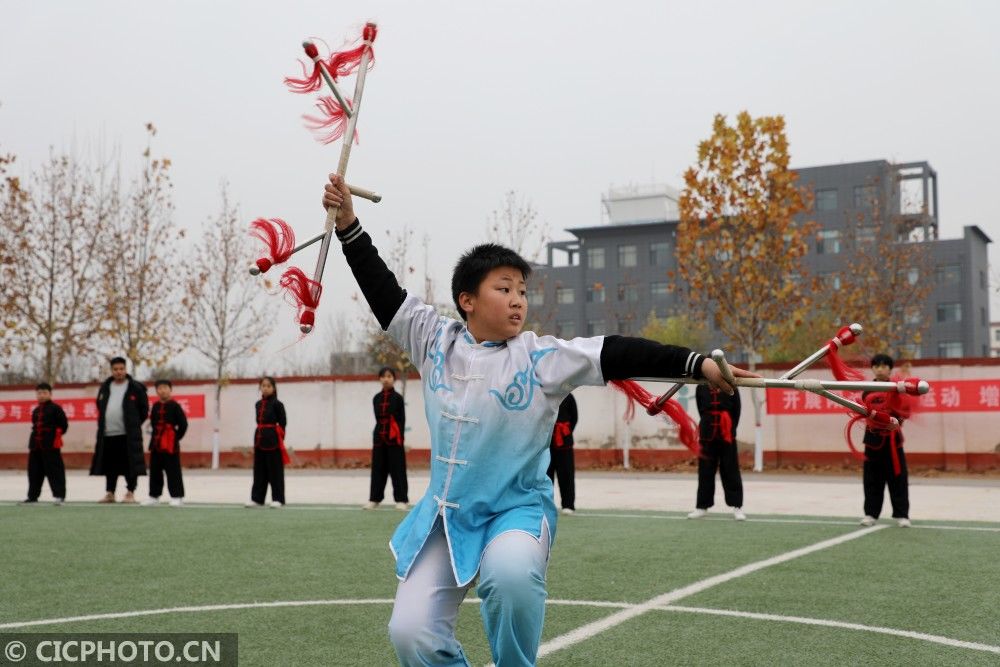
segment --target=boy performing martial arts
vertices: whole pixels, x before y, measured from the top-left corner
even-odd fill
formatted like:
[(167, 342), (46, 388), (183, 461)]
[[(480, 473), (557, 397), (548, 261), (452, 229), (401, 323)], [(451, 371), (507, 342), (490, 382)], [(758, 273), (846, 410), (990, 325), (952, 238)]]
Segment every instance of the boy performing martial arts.
[(186, 432), (188, 425), (185, 413), (180, 405), (172, 399), (172, 383), (166, 379), (156, 381), (156, 390), (159, 400), (151, 409), (150, 422), (151, 428), (149, 497), (142, 505), (156, 505), (162, 493), (165, 474), (171, 506), (179, 507), (183, 505), (184, 490), (180, 457), (180, 441)]
[[(522, 331), (526, 318), (526, 284), (531, 266), (513, 251), (491, 243), (475, 247), (460, 258), (452, 276), (452, 295), (461, 320), (449, 319), (401, 288), (355, 217), (349, 191), (340, 176), (331, 175), (323, 200), (325, 207), (337, 207), (336, 233), (348, 263), (379, 324), (400, 344), (420, 371), (432, 444), (430, 481), (426, 493), (398, 527), (390, 542), (399, 583), (389, 628), (390, 638), (402, 665), (468, 665), (454, 632), (460, 604), (477, 579), (481, 614), (494, 662), (502, 666), (535, 664), (541, 638), (546, 594), (546, 568), (557, 519), (551, 481), (546, 475), (549, 444), (559, 404), (576, 387), (638, 376), (694, 376), (732, 393), (715, 362), (688, 349), (620, 336), (580, 338), (569, 341)], [(747, 378), (751, 373), (734, 368), (734, 375)]]
[(738, 391), (730, 395), (713, 387), (698, 385), (696, 389), (696, 401), (700, 417), (699, 438), (701, 453), (698, 459), (698, 485), (695, 510), (687, 515), (689, 519), (703, 518), (714, 503), (715, 475), (718, 469), (723, 488), (726, 505), (733, 507), (735, 521), (744, 521), (746, 517), (742, 509), (743, 501), (743, 491), (736, 440), (736, 430), (740, 418), (741, 404)]
[(27, 497), (23, 504), (36, 503), (41, 493), (43, 482), (47, 478), (56, 505), (62, 505), (66, 492), (65, 467), (61, 456), (62, 436), (68, 429), (68, 422), (64, 410), (51, 400), (52, 387), (47, 383), (39, 383), (36, 387), (37, 406), (33, 409), (31, 417), (32, 429), (29, 441), (28, 476), (29, 484)]

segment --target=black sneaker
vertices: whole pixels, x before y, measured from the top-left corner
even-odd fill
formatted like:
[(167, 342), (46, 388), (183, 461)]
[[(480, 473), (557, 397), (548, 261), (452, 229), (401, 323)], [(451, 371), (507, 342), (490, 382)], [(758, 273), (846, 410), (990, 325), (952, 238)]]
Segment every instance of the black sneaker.
[(38, 503), (38, 499), (33, 499), (29, 498), (19, 502), (18, 504), (23, 505), (34, 504)]

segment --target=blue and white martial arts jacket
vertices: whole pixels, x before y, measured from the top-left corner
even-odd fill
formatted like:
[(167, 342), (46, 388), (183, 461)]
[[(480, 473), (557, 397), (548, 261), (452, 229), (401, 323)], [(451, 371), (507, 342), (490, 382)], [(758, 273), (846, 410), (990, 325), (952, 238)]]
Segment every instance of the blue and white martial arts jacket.
[(639, 376), (699, 376), (704, 357), (688, 349), (620, 335), (566, 340), (525, 332), (505, 341), (476, 343), (463, 322), (438, 315), (434, 308), (402, 290), (358, 221), (337, 233), (349, 264), (380, 325), (402, 346), (420, 373), (431, 440), (431, 476), (428, 490), (399, 526), (390, 541), (398, 577), (404, 580), (439, 517), (443, 524), (456, 583), (463, 586), (475, 578), (486, 546), (505, 531), (522, 531), (539, 539), (546, 524), (553, 542), (556, 530), (556, 511), (551, 480), (546, 475), (551, 437), (560, 402), (576, 387)]
[(442, 518), (457, 583), (463, 586), (476, 576), (485, 547), (504, 531), (519, 530), (540, 539), (544, 521), (554, 541), (556, 516), (552, 484), (546, 473), (550, 458), (549, 445), (559, 405), (568, 393), (581, 385), (604, 385), (600, 364), (603, 337), (566, 340), (526, 332), (500, 343), (476, 343), (462, 322), (441, 316), (415, 296), (409, 294), (393, 318), (387, 331), (400, 344), (420, 371), (431, 440), (431, 473), (429, 489), (392, 536), (391, 547), (397, 561), (397, 575), (404, 579), (440, 514)]

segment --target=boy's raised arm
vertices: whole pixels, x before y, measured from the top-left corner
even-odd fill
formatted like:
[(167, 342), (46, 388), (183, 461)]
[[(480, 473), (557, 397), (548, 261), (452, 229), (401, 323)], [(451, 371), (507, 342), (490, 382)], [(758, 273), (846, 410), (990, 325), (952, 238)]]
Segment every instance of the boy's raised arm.
[(406, 291), (400, 287), (395, 277), (378, 254), (370, 236), (362, 230), (360, 223), (354, 214), (350, 193), (340, 176), (331, 173), (330, 183), (326, 185), (323, 203), (326, 208), (333, 206), (339, 207), (336, 223), (336, 235), (342, 244), (343, 252), (365, 298), (382, 329), (386, 330), (406, 296)]

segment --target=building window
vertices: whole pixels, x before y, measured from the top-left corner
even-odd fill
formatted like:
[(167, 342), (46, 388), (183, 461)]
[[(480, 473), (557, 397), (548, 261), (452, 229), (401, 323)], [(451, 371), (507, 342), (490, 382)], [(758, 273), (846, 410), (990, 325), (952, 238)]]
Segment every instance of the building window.
[(605, 248), (601, 247), (602, 248), (587, 248), (587, 266), (591, 269), (601, 269), (605, 268)]
[(650, 285), (650, 289), (651, 299), (656, 300), (660, 300), (667, 299), (670, 294), (670, 284), (667, 282), (652, 282)]
[(570, 287), (558, 287), (556, 290), (556, 300), (558, 304), (565, 305), (575, 303), (575, 299), (574, 288)]
[(526, 299), (529, 306), (540, 306), (544, 304), (544, 289), (540, 287), (527, 289)]
[(900, 353), (900, 358), (905, 359), (917, 359), (921, 358), (921, 353), (920, 346), (916, 344), (904, 344), (899, 347)]
[(841, 252), (840, 237), (840, 232), (835, 230), (825, 230), (819, 232), (816, 247), (817, 254), (837, 254)]
[(986, 290), (988, 287), (985, 271), (981, 270), (979, 272), (981, 289)]
[(950, 303), (941, 303), (937, 305), (937, 322), (962, 322), (962, 314), (961, 303), (956, 302)]
[(877, 234), (876, 228), (871, 226), (860, 226), (856, 232), (856, 242), (859, 244), (865, 244), (874, 242), (876, 240)]
[(575, 337), (575, 322), (571, 320), (565, 320), (561, 321), (557, 321), (555, 335), (560, 338), (567, 339)]
[(994, 330), (994, 338), (995, 342), (1000, 343), (1000, 328), (998, 328)]
[(633, 245), (620, 245), (618, 248), (618, 267), (633, 267), (637, 266), (637, 246)]
[(963, 346), (962, 342), (950, 341), (944, 341), (938, 343), (938, 357), (943, 358), (959, 358), (963, 356)]
[(863, 186), (854, 186), (853, 191), (853, 203), (855, 209), (867, 209), (873, 206), (876, 195), (876, 188), (872, 185), (867, 185)]
[(832, 271), (830, 272), (820, 272), (817, 274), (825, 286), (833, 290), (839, 290), (841, 287), (841, 277), (839, 272)]
[(632, 303), (637, 302), (639, 297), (638, 286), (634, 284), (620, 284), (618, 287), (618, 300)]
[(664, 266), (668, 264), (670, 260), (670, 244), (666, 242), (658, 242), (650, 244), (650, 265), (655, 266)]
[(983, 307), (981, 307), (981, 326), (988, 326), (987, 322), (986, 309)]
[(606, 332), (604, 320), (589, 320), (587, 324), (587, 335), (592, 336), (605, 335)]
[(618, 325), (618, 335), (632, 335), (632, 322), (630, 318), (619, 318), (617, 323)]
[(595, 283), (587, 288), (587, 303), (605, 303), (605, 289), (602, 283)]
[(838, 191), (835, 189), (824, 189), (815, 191), (815, 207), (817, 211), (835, 211), (838, 207)]
[(957, 285), (961, 283), (961, 266), (958, 264), (947, 264), (945, 265), (938, 265), (935, 270), (935, 278), (938, 285)]

